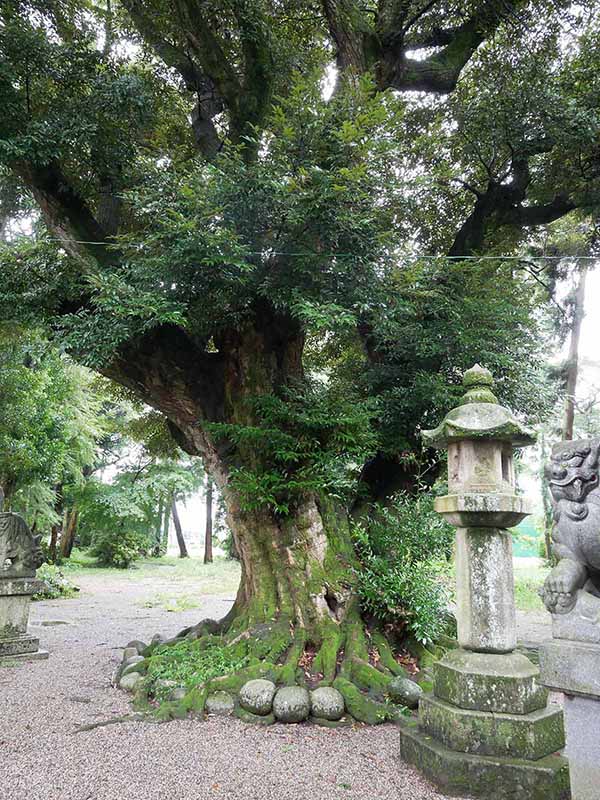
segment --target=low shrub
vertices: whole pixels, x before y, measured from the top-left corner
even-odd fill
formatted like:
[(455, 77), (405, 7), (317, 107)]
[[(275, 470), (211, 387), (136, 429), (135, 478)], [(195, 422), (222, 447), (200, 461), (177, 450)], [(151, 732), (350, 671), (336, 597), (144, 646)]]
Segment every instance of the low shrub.
[(134, 531), (118, 530), (116, 531), (102, 531), (97, 533), (91, 552), (101, 565), (122, 568), (127, 568), (144, 554), (147, 546), (147, 537)]
[[(172, 681), (189, 689), (198, 686), (211, 679), (235, 672), (248, 665), (248, 657), (239, 655), (239, 652), (229, 649), (218, 641), (211, 642), (187, 639), (176, 644), (159, 647), (154, 652), (151, 657), (147, 675), (151, 683), (161, 680)], [(160, 699), (160, 690), (155, 694)]]
[(74, 584), (70, 579), (66, 577), (61, 569), (55, 565), (49, 564), (44, 564), (37, 570), (36, 577), (44, 583), (44, 590), (32, 596), (34, 600), (66, 598), (72, 597), (79, 591), (79, 587)]
[(415, 498), (400, 494), (389, 507), (374, 506), (366, 520), (354, 527), (353, 537), (362, 568), (358, 572), (358, 590), (363, 610), (382, 623), (394, 625), (424, 644), (434, 641), (445, 631), (451, 619), (448, 609), (451, 593), (451, 556), (455, 530), (433, 511), (433, 497), (428, 494)]

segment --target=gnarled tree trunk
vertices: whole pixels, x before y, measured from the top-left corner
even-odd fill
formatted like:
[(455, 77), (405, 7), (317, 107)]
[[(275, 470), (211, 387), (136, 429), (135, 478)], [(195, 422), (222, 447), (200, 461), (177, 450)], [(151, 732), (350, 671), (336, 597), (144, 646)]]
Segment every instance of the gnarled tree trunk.
[[(349, 510), (326, 495), (308, 494), (290, 503), (289, 513), (281, 515), (268, 506), (249, 507), (234, 481), (235, 469), (278, 468), (265, 460), (259, 449), (227, 435), (227, 426), (260, 427), (256, 398), (277, 395), (303, 382), (302, 356), (304, 336), (292, 319), (280, 320), (275, 313), (264, 311), (262, 324), (228, 332), (214, 342), (217, 351), (208, 352), (180, 329), (157, 331), (138, 342), (134, 350), (124, 348), (109, 375), (132, 388), (169, 418), (176, 441), (189, 453), (200, 455), (225, 502), (227, 519), (241, 563), (240, 586), (232, 609), (221, 622), (205, 621), (180, 633), (178, 638), (208, 636), (218, 631), (237, 649), (244, 643), (245, 653), (260, 661), (253, 674), (276, 671), (280, 681), (293, 683), (300, 660), (305, 664), (308, 653), (315, 680), (328, 684), (334, 683), (345, 696), (348, 709), (356, 718), (379, 723), (390, 716), (385, 706), (361, 694), (361, 689), (384, 692), (392, 675), (403, 673), (382, 633), (369, 640), (359, 607), (356, 589), (358, 566), (352, 542)], [(376, 641), (377, 659), (371, 659)], [(210, 423), (222, 423), (218, 431)]]

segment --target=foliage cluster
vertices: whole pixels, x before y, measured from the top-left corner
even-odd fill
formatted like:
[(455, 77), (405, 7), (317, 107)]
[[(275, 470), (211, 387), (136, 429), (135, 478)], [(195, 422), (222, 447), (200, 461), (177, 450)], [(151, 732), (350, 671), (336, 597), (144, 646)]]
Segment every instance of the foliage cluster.
[(37, 571), (36, 575), (37, 579), (43, 582), (44, 586), (43, 590), (35, 594), (32, 599), (36, 600), (66, 598), (73, 597), (79, 590), (75, 583), (68, 578), (60, 567), (50, 564), (43, 564)]
[(353, 533), (361, 565), (357, 575), (359, 596), (363, 609), (381, 623), (392, 625), (406, 631), (419, 642), (428, 643), (436, 640), (449, 624), (448, 606), (450, 598), (451, 557), (454, 529), (434, 512), (431, 494), (416, 498), (399, 494), (389, 507), (373, 507), (369, 520), (355, 525)]
[(108, 566), (128, 567), (136, 559), (149, 552), (160, 553), (163, 546), (164, 514), (169, 520), (172, 497), (189, 493), (198, 488), (204, 472), (198, 461), (193, 463), (183, 460), (157, 459), (151, 458), (144, 463), (124, 467), (110, 483), (96, 479), (88, 481), (79, 494), (78, 501), (80, 512), (80, 541), (83, 546), (89, 546), (101, 564)]
[[(180, 686), (184, 686), (190, 689), (211, 679), (237, 671), (248, 665), (249, 657), (241, 655), (218, 640), (213, 641), (186, 639), (176, 644), (157, 648), (153, 653), (148, 666), (148, 678), (154, 685), (158, 680), (174, 681)], [(165, 695), (171, 689), (161, 690), (159, 683), (156, 694), (157, 699), (164, 699), (161, 695), (162, 690)]]
[(239, 455), (239, 463), (231, 467), (231, 482), (241, 497), (244, 509), (253, 510), (268, 507), (280, 515), (288, 514), (292, 505), (305, 495), (316, 492), (327, 492), (330, 496), (347, 501), (355, 489), (358, 474), (365, 459), (374, 454), (377, 440), (372, 426), (376, 403), (338, 391), (336, 386), (315, 380), (287, 390), (284, 396), (266, 395), (251, 401), (257, 425), (215, 423), (207, 426), (210, 431), (234, 444)]

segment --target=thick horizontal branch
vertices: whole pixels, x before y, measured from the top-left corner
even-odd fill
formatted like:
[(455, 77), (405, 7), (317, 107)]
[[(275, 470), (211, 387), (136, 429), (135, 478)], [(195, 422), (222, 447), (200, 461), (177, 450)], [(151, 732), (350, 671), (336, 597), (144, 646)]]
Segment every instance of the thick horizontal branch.
[(524, 205), (526, 188), (521, 181), (517, 180), (513, 184), (503, 185), (493, 182), (489, 183), (486, 191), (478, 197), (471, 212), (457, 233), (448, 254), (453, 257), (472, 255), (482, 252), (488, 239), (503, 227), (509, 227), (517, 230), (551, 223), (578, 207), (577, 202), (564, 195), (557, 195), (550, 203), (530, 206)]

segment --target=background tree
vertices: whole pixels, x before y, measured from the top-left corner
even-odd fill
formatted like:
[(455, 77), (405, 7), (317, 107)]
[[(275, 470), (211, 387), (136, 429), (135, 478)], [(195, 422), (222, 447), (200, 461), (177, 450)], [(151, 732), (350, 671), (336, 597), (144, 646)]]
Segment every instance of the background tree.
[[(33, 197), (40, 211), (35, 240), (3, 251), (3, 312), (41, 317), (79, 359), (120, 383), (165, 415), (181, 448), (201, 457), (223, 498), (243, 571), (238, 597), (220, 628), (234, 638), (260, 624), (272, 630), (260, 658), (298, 660), (307, 641), (316, 649), (319, 672), (352, 696), (351, 684), (382, 688), (382, 673), (370, 666), (367, 640), (357, 598), (357, 561), (351, 538), (352, 521), (374, 501), (386, 504), (400, 488), (411, 493), (435, 479), (437, 464), (419, 451), (418, 425), (430, 426), (456, 397), (460, 371), (479, 359), (498, 375), (502, 398), (534, 418), (547, 404), (541, 384), (540, 302), (548, 296), (530, 271), (503, 257), (517, 254), (536, 229), (598, 202), (598, 23), (595, 5), (515, 0), (460, 3), (326, 0), (309, 14), (298, 0), (208, 3), (198, 0), (126, 0), (113, 7), (109, 29), (102, 12), (85, 4), (11, 0), (1, 8), (0, 158), (24, 197)], [(334, 59), (336, 68), (332, 95), (323, 90)]]
[(205, 498), (206, 504), (206, 521), (204, 539), (204, 563), (213, 563), (213, 484), (209, 476), (207, 477)]

